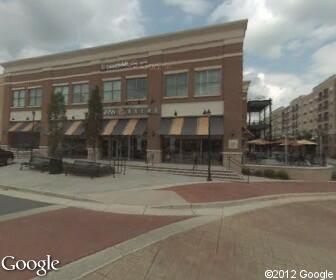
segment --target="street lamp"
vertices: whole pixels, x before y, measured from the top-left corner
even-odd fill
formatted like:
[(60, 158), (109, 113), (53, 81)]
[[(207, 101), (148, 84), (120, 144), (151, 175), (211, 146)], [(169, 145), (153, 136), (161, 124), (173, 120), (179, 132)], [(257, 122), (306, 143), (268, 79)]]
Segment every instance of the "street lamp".
[(34, 130), (35, 118), (36, 112), (34, 111), (32, 111), (32, 122), (31, 137), (31, 146), (30, 159), (31, 161), (33, 157), (33, 153), (34, 137)]
[(206, 115), (208, 118), (208, 172), (207, 181), (212, 181), (211, 172), (211, 124), (210, 126), (211, 111), (209, 110), (204, 110), (203, 115)]

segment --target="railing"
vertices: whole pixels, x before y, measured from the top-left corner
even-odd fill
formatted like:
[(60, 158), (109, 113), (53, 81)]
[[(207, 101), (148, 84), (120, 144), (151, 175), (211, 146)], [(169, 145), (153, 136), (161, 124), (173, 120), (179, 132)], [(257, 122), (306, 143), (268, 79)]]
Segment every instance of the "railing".
[(325, 155), (320, 156), (312, 155), (298, 155), (288, 154), (287, 156), (283, 153), (274, 153), (270, 156), (264, 153), (251, 153), (244, 156), (244, 164), (267, 165), (275, 165), (282, 166), (286, 165), (290, 166), (307, 167), (312, 166), (310, 167), (317, 166), (326, 166), (326, 159)]
[[(223, 157), (224, 163), (227, 163), (227, 166), (229, 170), (239, 170), (241, 174), (242, 172), (244, 162), (244, 158), (243, 154), (241, 157), (241, 161), (237, 160), (237, 156), (229, 155), (224, 155)], [(250, 181), (250, 176), (251, 175), (247, 174), (247, 183), (251, 182)], [(231, 168), (234, 167), (236, 168)]]
[(127, 163), (127, 159), (125, 158), (118, 157), (116, 158), (111, 158), (110, 161), (110, 165), (114, 167), (115, 169), (115, 173), (125, 175), (126, 173)]
[(154, 166), (154, 152), (150, 152), (149, 154), (148, 152), (146, 159), (145, 157), (145, 161), (146, 165), (148, 171), (149, 168), (149, 165)]

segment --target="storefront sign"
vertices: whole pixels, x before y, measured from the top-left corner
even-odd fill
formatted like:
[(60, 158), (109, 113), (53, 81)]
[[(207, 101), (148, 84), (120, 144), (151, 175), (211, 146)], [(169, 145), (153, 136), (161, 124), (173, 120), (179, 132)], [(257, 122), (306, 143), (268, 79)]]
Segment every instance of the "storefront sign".
[(121, 108), (110, 108), (104, 109), (104, 115), (105, 117), (122, 116), (133, 116), (140, 115), (157, 114), (159, 111), (157, 107), (152, 108), (146, 107), (123, 107)]
[(230, 139), (228, 142), (229, 149), (238, 149), (238, 145), (239, 143), (237, 139)]
[(101, 66), (101, 70), (104, 71), (114, 70), (118, 69), (129, 68), (135, 68), (142, 67), (148, 64), (148, 62), (147, 60), (144, 60), (140, 61), (123, 61), (116, 63), (106, 64), (102, 64)]

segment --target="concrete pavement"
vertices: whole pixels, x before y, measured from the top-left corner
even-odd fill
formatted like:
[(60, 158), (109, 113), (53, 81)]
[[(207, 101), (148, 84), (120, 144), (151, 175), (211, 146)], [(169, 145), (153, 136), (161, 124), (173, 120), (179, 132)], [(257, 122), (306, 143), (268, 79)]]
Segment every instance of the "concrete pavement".
[(20, 198), (14, 198), (10, 196), (2, 195), (0, 195), (0, 206), (1, 204), (0, 211), (0, 216), (5, 215), (6, 215), (17, 212), (25, 211), (37, 208), (48, 206), (48, 204), (31, 200)]
[(325, 201), (323, 202), (313, 202), (289, 204), (285, 206), (275, 207), (250, 212), (218, 220), (188, 231), (171, 237), (121, 258), (85, 276), (80, 280), (136, 280), (141, 279), (152, 280), (172, 279), (176, 280), (195, 279), (215, 279), (256, 280), (265, 279), (265, 270), (272, 269), (295, 270), (298, 274), (300, 270), (314, 271), (312, 272), (329, 270), (335, 273), (336, 253), (336, 226), (336, 201)]

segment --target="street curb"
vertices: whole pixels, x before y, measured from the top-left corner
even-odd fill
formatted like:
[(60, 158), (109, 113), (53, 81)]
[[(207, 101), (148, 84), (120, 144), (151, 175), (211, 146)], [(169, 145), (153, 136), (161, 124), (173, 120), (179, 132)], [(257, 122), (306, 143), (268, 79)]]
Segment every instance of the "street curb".
[(298, 197), (311, 197), (322, 196), (320, 197), (329, 196), (336, 197), (336, 192), (322, 192), (318, 193), (297, 193), (269, 195), (254, 197), (236, 200), (226, 201), (211, 202), (199, 203), (179, 204), (173, 205), (152, 205), (148, 208), (159, 209), (189, 209), (210, 208), (226, 207), (230, 206), (243, 205), (247, 203), (256, 202), (260, 202), (264, 201), (281, 199), (285, 198)]
[(29, 189), (22, 188), (18, 187), (10, 186), (6, 186), (0, 185), (0, 190), (7, 191), (14, 191), (32, 194), (42, 195), (47, 196), (59, 198), (63, 199), (67, 199), (85, 202), (93, 202), (102, 204), (104, 203), (94, 200), (92, 200), (69, 195), (59, 194), (50, 192), (33, 190)]
[[(193, 229), (220, 219), (220, 217), (206, 216), (196, 217), (168, 225), (155, 229), (113, 246), (68, 264), (61, 268), (60, 270), (49, 273), (44, 279), (49, 280), (78, 280), (91, 273), (93, 273), (107, 265), (117, 261), (121, 258), (159, 242), (173, 236)], [(32, 280), (35, 280), (41, 279), (37, 277)]]

